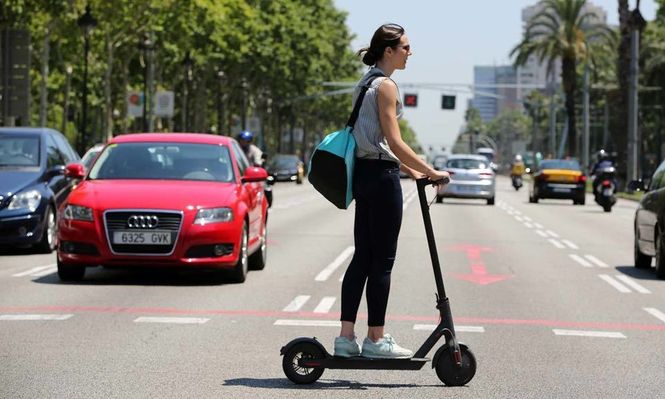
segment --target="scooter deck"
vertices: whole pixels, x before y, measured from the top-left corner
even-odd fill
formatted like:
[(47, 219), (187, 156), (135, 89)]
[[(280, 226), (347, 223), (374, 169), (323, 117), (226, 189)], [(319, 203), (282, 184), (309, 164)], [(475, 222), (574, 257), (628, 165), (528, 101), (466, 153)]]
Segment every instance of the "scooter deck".
[(427, 358), (386, 359), (372, 359), (358, 356), (347, 358), (337, 357), (329, 355), (322, 359), (300, 359), (298, 363), (301, 367), (314, 368), (339, 369), (359, 369), (404, 370), (419, 370), (431, 359)]

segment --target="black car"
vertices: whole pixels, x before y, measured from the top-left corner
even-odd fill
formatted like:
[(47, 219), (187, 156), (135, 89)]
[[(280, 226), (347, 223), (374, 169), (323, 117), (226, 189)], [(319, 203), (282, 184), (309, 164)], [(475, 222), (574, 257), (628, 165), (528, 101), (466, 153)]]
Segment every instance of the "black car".
[(57, 131), (46, 128), (15, 128), (0, 128), (0, 245), (7, 245), (23, 247), (35, 246), (41, 251), (50, 252), (56, 247), (57, 209), (65, 199), (77, 181), (65, 176), (65, 168), (67, 164), (80, 162), (80, 158), (62, 134)]
[(640, 202), (634, 218), (634, 252), (635, 268), (651, 268), (652, 257), (655, 257), (656, 275), (661, 279), (665, 279), (665, 165), (664, 161), (656, 170), (646, 189), (641, 181), (634, 181), (629, 184), (629, 189), (646, 191)]
[(270, 176), (275, 181), (294, 181), (298, 184), (302, 184), (304, 177), (304, 164), (296, 155), (282, 154), (277, 154), (269, 161), (266, 168)]

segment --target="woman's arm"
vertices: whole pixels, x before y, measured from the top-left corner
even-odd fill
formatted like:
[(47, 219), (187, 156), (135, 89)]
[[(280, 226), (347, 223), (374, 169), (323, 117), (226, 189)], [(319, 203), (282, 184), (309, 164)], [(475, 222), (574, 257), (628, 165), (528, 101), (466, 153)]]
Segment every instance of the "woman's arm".
[[(447, 172), (437, 171), (421, 159), (402, 139), (396, 115), (397, 92), (397, 88), (394, 82), (389, 79), (385, 79), (379, 86), (377, 99), (380, 125), (383, 133), (391, 150), (406, 167), (426, 175), (433, 180), (439, 180), (444, 177), (449, 177)], [(406, 169), (405, 172), (409, 173)]]

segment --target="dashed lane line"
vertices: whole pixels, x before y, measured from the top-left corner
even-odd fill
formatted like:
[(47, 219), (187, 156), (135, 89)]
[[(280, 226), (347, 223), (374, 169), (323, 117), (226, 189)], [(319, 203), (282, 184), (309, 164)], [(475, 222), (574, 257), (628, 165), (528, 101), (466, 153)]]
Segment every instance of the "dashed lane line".
[(553, 245), (559, 249), (563, 249), (566, 247), (557, 240), (552, 238), (551, 238), (547, 240)]
[(203, 318), (181, 317), (139, 317), (134, 320), (135, 323), (154, 323), (177, 324), (204, 324), (210, 320), (209, 318)]
[(565, 239), (562, 240), (562, 244), (563, 243), (570, 248), (574, 250), (578, 250), (579, 248), (578, 246), (569, 240)]
[(649, 294), (652, 292), (651, 291), (647, 289), (629, 277), (624, 275), (617, 275), (616, 278), (625, 284), (629, 286), (639, 293), (644, 294)]
[(532, 224), (528, 222), (524, 222), (524, 226), (530, 229), (534, 227), (533, 224)]
[(344, 263), (347, 259), (349, 257), (353, 254), (355, 250), (355, 246), (349, 246), (331, 263), (325, 268), (315, 277), (315, 281), (321, 282), (325, 281), (334, 273), (336, 269)]
[(545, 232), (539, 229), (535, 231), (537, 234), (544, 238), (547, 238), (548, 236)]
[(606, 338), (614, 338), (625, 339), (626, 337), (623, 333), (617, 332), (593, 331), (570, 330), (558, 329), (553, 329), (553, 334), (560, 336), (578, 336), (583, 337)]
[(578, 255), (574, 254), (569, 254), (569, 257), (584, 267), (589, 268), (593, 267), (593, 265), (589, 262), (583, 258)]
[(334, 304), (336, 300), (336, 297), (324, 297), (316, 307), (313, 312), (316, 313), (328, 313)]
[(26, 271), (18, 273), (11, 275), (14, 277), (21, 277), (31, 275), (36, 277), (35, 273), (45, 272), (47, 271), (49, 272), (43, 275), (54, 273), (52, 272), (57, 271), (57, 269), (56, 264), (51, 264), (47, 265), (34, 267)]
[(310, 296), (308, 295), (300, 295), (293, 299), (283, 310), (285, 312), (298, 312), (305, 304), (310, 298)]
[(546, 233), (552, 237), (556, 238), (560, 238), (560, 236), (556, 233), (551, 230), (547, 230)]
[(600, 274), (602, 275), (598, 275), (598, 277), (605, 281), (621, 293), (631, 293), (631, 290), (627, 287), (614, 279), (610, 276), (606, 274)]
[(0, 317), (0, 321), (44, 321), (42, 320), (59, 321), (66, 320), (74, 316), (72, 314), (2, 314)]
[(665, 323), (665, 313), (664, 313), (659, 310), (655, 308), (643, 308), (644, 310), (656, 318), (664, 323)]
[(588, 254), (584, 257), (594, 264), (599, 267), (604, 268), (609, 268), (609, 265), (608, 265), (600, 260), (594, 256), (589, 254)]

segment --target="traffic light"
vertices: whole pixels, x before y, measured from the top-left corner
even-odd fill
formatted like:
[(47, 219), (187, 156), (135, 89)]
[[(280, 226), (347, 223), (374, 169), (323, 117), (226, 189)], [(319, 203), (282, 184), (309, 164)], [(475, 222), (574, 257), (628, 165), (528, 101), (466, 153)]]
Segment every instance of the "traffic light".
[(441, 104), (442, 109), (451, 110), (455, 110), (456, 98), (454, 95), (442, 95), (442, 106)]
[(418, 98), (418, 94), (405, 94), (404, 97), (404, 106), (409, 107), (417, 107)]

